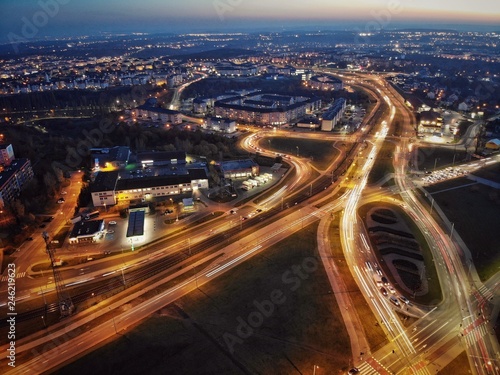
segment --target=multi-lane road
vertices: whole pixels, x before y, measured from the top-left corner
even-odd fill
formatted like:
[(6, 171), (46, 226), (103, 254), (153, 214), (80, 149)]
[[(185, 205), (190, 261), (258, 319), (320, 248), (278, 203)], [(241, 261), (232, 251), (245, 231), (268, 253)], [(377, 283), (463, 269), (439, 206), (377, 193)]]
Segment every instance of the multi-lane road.
[[(160, 308), (221, 274), (312, 222), (321, 220), (318, 239), (323, 238), (330, 214), (336, 212), (342, 214), (341, 227), (341, 239), (346, 259), (351, 268), (353, 276), (373, 311), (383, 325), (390, 343), (375, 352), (370, 352), (359, 318), (347, 299), (338, 298), (344, 320), (351, 336), (351, 345), (356, 365), (366, 374), (410, 373), (425, 374), (435, 373), (465, 349), (468, 354), (473, 372), (480, 374), (498, 374), (498, 343), (492, 334), (483, 312), (486, 302), (497, 290), (498, 282), (479, 285), (472, 280), (473, 267), (465, 253), (433, 219), (413, 191), (415, 185), (408, 180), (406, 170), (410, 156), (408, 135), (412, 134), (413, 119), (396, 92), (379, 77), (353, 75), (349, 77), (360, 86), (368, 86), (372, 95), (377, 95), (379, 103), (368, 117), (372, 123), (382, 101), (389, 110), (386, 117), (372, 124), (373, 129), (370, 134), (362, 132), (349, 138), (359, 141), (349, 152), (356, 156), (366, 140), (365, 158), (356, 158), (356, 166), (350, 167), (355, 175), (354, 183), (346, 184), (347, 192), (338, 199), (333, 199), (339, 184), (332, 184), (334, 174), (349, 158), (343, 153), (313, 181), (310, 162), (306, 159), (291, 155), (286, 160), (295, 168), (295, 178), (279, 186), (274, 194), (259, 203), (266, 210), (256, 211), (256, 205), (248, 203), (234, 215), (229, 214), (202, 228), (194, 228), (184, 235), (151, 247), (147, 255), (137, 254), (133, 260), (126, 256), (90, 265), (84, 276), (69, 270), (65, 277), (68, 282), (91, 278), (125, 277), (124, 270), (132, 267), (145, 268), (165, 257), (183, 253), (187, 260), (198, 244), (221, 245), (220, 241), (208, 242), (215, 237), (222, 239), (223, 249), (206, 253), (215, 263), (203, 270), (195, 270), (202, 261), (194, 264), (194, 275), (175, 287), (127, 312), (113, 315), (112, 319), (62, 343), (55, 348), (25, 362), (17, 371), (36, 369), (46, 371), (70, 359), (101, 341), (134, 324)], [(396, 307), (381, 295), (373, 281), (372, 272), (366, 265), (377, 263), (368, 243), (366, 230), (357, 215), (358, 206), (363, 202), (388, 199), (389, 193), (393, 202), (400, 205), (416, 222), (432, 249), (441, 287), (446, 291), (441, 302), (429, 309), (414, 307), (407, 313), (420, 318), (410, 327), (403, 327), (396, 313), (400, 307)], [(375, 192), (366, 188), (367, 179), (382, 143), (388, 139), (398, 144), (400, 152), (394, 159), (395, 179), (402, 199), (395, 201), (390, 190), (382, 189)], [(342, 284), (328, 255), (328, 244), (320, 240), (319, 245), (320, 254), (334, 290), (341, 290)], [(250, 151), (259, 149), (265, 154), (274, 155), (259, 138), (273, 136), (277, 133), (262, 131), (247, 136), (242, 142), (242, 147)], [(22, 268), (30, 263), (32, 254), (44, 255), (41, 237), (21, 250), (18, 260)], [(396, 111), (404, 117), (403, 137), (388, 137)], [(57, 230), (71, 215), (71, 209), (63, 207), (60, 216), (52, 220), (50, 231)], [(346, 137), (311, 133), (292, 134), (288, 135), (341, 141)], [(78, 329), (87, 318), (84, 313), (69, 320), (66, 325)], [(72, 189), (77, 189), (78, 177), (74, 180), (68, 190), (68, 196), (75, 194)], [(18, 350), (33, 347), (26, 338)], [(357, 358), (360, 351), (366, 354), (363, 361)], [(52, 340), (59, 335), (57, 331), (46, 340)], [(192, 272), (190, 267), (179, 272)], [(240, 218), (251, 216), (246, 222)], [(238, 241), (231, 240), (237, 233)], [(256, 226), (256, 230), (244, 230)]]

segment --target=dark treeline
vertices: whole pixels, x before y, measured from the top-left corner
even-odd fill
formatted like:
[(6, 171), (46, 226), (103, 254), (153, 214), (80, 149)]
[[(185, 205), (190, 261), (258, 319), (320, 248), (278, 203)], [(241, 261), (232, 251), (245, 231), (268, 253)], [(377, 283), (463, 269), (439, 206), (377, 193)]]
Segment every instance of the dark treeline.
[[(19, 126), (9, 125), (1, 127), (5, 141), (13, 145), (16, 158), (29, 158), (32, 162), (35, 178), (25, 186), (21, 194), (7, 209), (15, 218), (8, 232), (22, 237), (22, 228), (26, 225), (36, 225), (35, 215), (47, 212), (58, 197), (66, 184), (67, 171), (80, 169), (89, 170), (91, 166), (90, 147), (111, 147), (119, 145), (129, 146), (132, 151), (153, 150), (168, 151), (183, 150), (188, 153), (203, 156), (210, 160), (217, 160), (239, 156), (235, 138), (212, 134), (203, 133), (199, 130), (187, 131), (176, 128), (170, 129), (150, 127), (134, 124), (129, 125), (123, 122), (118, 122), (116, 116), (111, 116), (105, 119), (80, 119), (66, 120), (60, 119), (40, 120), (37, 126)], [(83, 191), (88, 188), (87, 181), (83, 181)], [(78, 201), (83, 204), (86, 193)]]
[(136, 100), (135, 104), (138, 105), (148, 97), (155, 94), (160, 88), (154, 88), (149, 85), (143, 85), (141, 86), (135, 86), (112, 88), (97, 91), (93, 90), (69, 90), (69, 89), (0, 96), (0, 107), (3, 115), (7, 115), (11, 112), (25, 111), (58, 110), (83, 108), (108, 111), (110, 107), (117, 107), (116, 100), (119, 100), (119, 106), (125, 107), (134, 105), (133, 100)]

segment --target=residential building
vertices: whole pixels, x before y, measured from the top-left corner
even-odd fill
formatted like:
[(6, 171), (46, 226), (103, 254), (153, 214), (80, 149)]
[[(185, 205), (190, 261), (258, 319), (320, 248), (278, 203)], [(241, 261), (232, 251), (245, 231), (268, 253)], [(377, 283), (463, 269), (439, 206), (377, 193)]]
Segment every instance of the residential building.
[(0, 165), (7, 166), (11, 164), (11, 163), (15, 158), (13, 148), (11, 144), (0, 144)]
[(218, 132), (231, 133), (237, 132), (236, 131), (236, 121), (228, 118), (215, 117), (211, 117), (211, 118), (207, 120), (205, 127), (208, 129), (213, 130)]
[(0, 172), (0, 208), (3, 207), (18, 197), (22, 189), (34, 176), (30, 161), (29, 159), (15, 159), (7, 166), (2, 168)]
[(338, 98), (334, 103), (323, 115), (321, 121), (321, 131), (332, 131), (341, 119), (345, 111), (346, 105), (346, 100), (343, 98)]
[(315, 90), (343, 90), (343, 82), (339, 79), (332, 76), (328, 76), (322, 75), (320, 76), (313, 76), (308, 80), (306, 82), (307, 86)]
[(316, 97), (292, 96), (281, 95), (273, 93), (258, 93), (242, 96), (234, 96), (214, 102), (214, 112), (217, 117), (227, 118), (248, 123), (254, 123), (264, 125), (281, 125), (303, 117), (320, 108), (321, 104), (321, 99)]

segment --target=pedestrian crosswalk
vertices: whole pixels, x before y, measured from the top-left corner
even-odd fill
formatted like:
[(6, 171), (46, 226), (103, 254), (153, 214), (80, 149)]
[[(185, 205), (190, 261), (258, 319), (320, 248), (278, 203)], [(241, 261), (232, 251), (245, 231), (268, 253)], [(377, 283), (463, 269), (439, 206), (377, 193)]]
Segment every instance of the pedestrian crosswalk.
[(483, 284), (478, 290), (481, 295), (487, 300), (489, 300), (494, 297), (494, 296), (493, 292), (489, 289)]
[(356, 367), (358, 368), (360, 374), (367, 375), (388, 375), (392, 374), (389, 370), (373, 357), (369, 357), (366, 361)]
[[(17, 273), (16, 278), (17, 280), (17, 278), (21, 278), (25, 276), (26, 274), (26, 272), (19, 272), (21, 273)], [(7, 281), (9, 277), (7, 276), (9, 275), (4, 275), (3, 277), (2, 275), (1, 281)]]
[(488, 331), (486, 325), (482, 324), (469, 331), (465, 336), (466, 342), (467, 347), (471, 347), (477, 344), (478, 340), (479, 337), (483, 337), (487, 335)]
[(364, 374), (371, 375), (375, 375), (379, 374), (377, 371), (366, 362), (363, 363), (357, 367), (360, 371), (360, 373), (364, 375)]

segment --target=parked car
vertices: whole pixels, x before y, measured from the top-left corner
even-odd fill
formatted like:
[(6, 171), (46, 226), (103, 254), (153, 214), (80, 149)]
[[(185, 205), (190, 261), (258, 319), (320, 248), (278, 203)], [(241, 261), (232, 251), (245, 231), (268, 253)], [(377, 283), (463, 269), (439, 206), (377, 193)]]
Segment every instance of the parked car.
[(380, 292), (385, 296), (389, 295), (388, 294), (387, 290), (383, 287), (381, 289), (380, 287)]
[(111, 221), (110, 220), (109, 225), (115, 225), (118, 223), (115, 221)]

